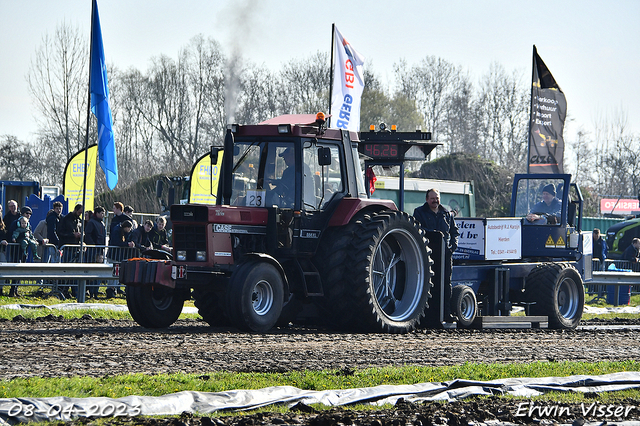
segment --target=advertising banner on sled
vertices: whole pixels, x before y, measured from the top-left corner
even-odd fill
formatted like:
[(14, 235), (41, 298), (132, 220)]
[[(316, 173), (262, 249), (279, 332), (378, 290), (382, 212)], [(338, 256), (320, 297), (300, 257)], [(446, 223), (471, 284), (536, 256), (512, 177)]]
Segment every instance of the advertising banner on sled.
[(528, 173), (563, 173), (563, 159), (564, 149), (563, 130), (567, 107), (565, 96), (547, 67), (537, 53), (535, 45), (533, 51), (533, 65), (529, 132)]
[(63, 194), (68, 203), (70, 212), (76, 204), (83, 204), (83, 191), (85, 167), (87, 172), (86, 183), (86, 200), (84, 204), (84, 210), (93, 210), (94, 206), (94, 194), (96, 170), (97, 152), (98, 148), (96, 144), (88, 146), (87, 161), (85, 166), (85, 150), (81, 150), (72, 157), (66, 165), (63, 184)]
[(189, 203), (207, 204), (212, 205), (216, 203), (216, 196), (218, 189), (219, 175), (222, 163), (223, 153), (224, 152), (220, 151), (216, 162), (211, 161), (210, 153), (205, 154), (197, 160), (191, 171), (189, 199)]

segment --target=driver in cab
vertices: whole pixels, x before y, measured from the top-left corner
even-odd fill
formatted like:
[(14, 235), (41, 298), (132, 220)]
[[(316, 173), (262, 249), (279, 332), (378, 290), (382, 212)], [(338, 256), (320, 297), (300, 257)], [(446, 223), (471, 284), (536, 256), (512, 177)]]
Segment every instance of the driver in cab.
[(556, 190), (554, 184), (549, 184), (544, 186), (542, 192), (542, 200), (533, 206), (532, 210), (526, 217), (527, 221), (534, 224), (554, 224), (558, 222), (561, 215), (562, 203), (556, 196)]

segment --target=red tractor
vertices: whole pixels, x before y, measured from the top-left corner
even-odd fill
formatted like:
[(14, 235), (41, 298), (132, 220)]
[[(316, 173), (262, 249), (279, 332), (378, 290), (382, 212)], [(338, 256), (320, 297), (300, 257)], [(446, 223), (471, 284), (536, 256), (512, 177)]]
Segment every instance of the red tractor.
[(408, 152), (424, 157), (438, 144), (429, 142), (430, 134), (425, 132), (369, 132), (366, 143), (360, 143), (358, 133), (326, 128), (323, 114), (300, 116), (284, 116), (256, 125), (232, 125), (227, 131), (223, 149), (212, 147), (211, 159), (223, 154), (218, 183), (212, 183), (213, 194), (217, 196), (217, 205), (188, 204), (172, 206), (173, 240), (172, 259), (133, 259), (123, 262), (120, 269), (120, 282), (127, 285), (127, 303), (132, 317), (142, 326), (152, 328), (166, 327), (177, 321), (185, 301), (192, 296), (201, 316), (211, 325), (231, 325), (243, 330), (261, 332), (304, 316), (341, 329), (369, 332), (402, 333), (415, 329), (425, 316), (431, 294), (432, 261), (424, 232), (413, 217), (397, 209), (393, 202), (368, 198), (359, 156), (368, 149), (384, 152), (401, 163)]

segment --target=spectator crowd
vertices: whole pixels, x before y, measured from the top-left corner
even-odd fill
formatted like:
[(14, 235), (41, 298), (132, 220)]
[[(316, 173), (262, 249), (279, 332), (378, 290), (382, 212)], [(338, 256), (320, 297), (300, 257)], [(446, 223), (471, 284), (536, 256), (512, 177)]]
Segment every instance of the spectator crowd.
[[(155, 223), (150, 220), (143, 220), (140, 226), (133, 216), (135, 209), (118, 201), (113, 204), (113, 216), (109, 224), (109, 233), (106, 222), (108, 211), (100, 205), (93, 210), (84, 211), (82, 204), (78, 204), (66, 215), (62, 214), (64, 207), (61, 202), (55, 201), (44, 219), (35, 224), (29, 223), (33, 212), (29, 206), (19, 207), (17, 200), (9, 200), (6, 213), (0, 204), (0, 262), (22, 263), (29, 262), (84, 262), (111, 263), (139, 255), (145, 251), (154, 249), (171, 252), (171, 248), (166, 228), (167, 220), (161, 216), (156, 217)], [(19, 297), (18, 286), (16, 282), (7, 283), (0, 280), (0, 297), (4, 294), (3, 285), (10, 284), (9, 297)], [(66, 296), (76, 296), (77, 286), (66, 282), (61, 284), (61, 292)], [(88, 297), (98, 297), (100, 284), (94, 281), (88, 284)], [(106, 287), (106, 298), (114, 297), (120, 289), (115, 284)], [(84, 227), (84, 239), (81, 243)]]

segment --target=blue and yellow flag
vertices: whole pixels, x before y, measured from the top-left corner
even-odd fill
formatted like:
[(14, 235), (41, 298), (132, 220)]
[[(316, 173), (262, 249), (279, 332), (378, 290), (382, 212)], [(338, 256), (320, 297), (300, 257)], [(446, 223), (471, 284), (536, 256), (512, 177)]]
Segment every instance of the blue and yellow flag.
[(112, 116), (109, 103), (109, 96), (106, 65), (97, 4), (97, 0), (94, 0), (92, 14), (91, 45), (90, 74), (91, 111), (96, 116), (98, 125), (98, 147), (99, 163), (105, 174), (107, 184), (112, 191), (115, 187), (118, 180), (118, 172), (114, 136), (112, 128)]

